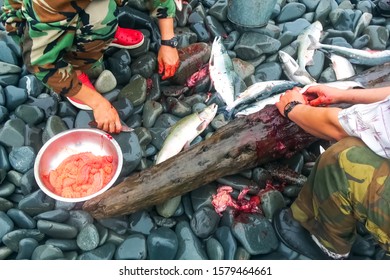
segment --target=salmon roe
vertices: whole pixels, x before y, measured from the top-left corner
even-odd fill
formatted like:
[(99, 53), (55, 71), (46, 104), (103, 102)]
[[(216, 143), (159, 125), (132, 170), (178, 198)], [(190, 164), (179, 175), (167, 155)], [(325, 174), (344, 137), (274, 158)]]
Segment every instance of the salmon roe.
[(51, 186), (47, 187), (55, 194), (65, 198), (78, 198), (87, 196), (95, 193), (102, 189), (113, 177), (114, 173), (113, 160), (113, 156), (97, 156), (89, 152), (84, 152), (78, 154), (72, 155), (67, 158), (55, 169), (50, 171), (48, 175), (46, 175)]

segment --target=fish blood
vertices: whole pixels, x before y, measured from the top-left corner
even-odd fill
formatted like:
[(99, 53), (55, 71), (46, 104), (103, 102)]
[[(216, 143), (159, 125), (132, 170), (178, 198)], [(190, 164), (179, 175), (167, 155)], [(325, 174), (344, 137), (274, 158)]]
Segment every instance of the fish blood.
[(49, 189), (57, 195), (67, 198), (76, 198), (83, 197), (94, 194), (103, 188), (113, 177), (114, 172), (113, 161), (113, 156), (97, 156), (90, 152), (84, 152), (82, 153), (74, 154), (63, 160), (59, 166), (55, 169), (50, 171), (47, 178), (50, 183)]

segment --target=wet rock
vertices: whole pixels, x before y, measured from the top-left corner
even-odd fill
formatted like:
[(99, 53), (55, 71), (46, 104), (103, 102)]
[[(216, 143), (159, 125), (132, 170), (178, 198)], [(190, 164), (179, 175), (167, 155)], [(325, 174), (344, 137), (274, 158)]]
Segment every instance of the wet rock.
[(63, 253), (60, 249), (55, 247), (51, 245), (39, 245), (39, 246), (35, 248), (31, 257), (32, 260), (52, 260), (61, 259), (64, 257)]
[(176, 255), (176, 259), (181, 260), (208, 260), (206, 253), (203, 248), (200, 241), (192, 231), (188, 222), (186, 221), (181, 221), (176, 225), (175, 232), (178, 238), (178, 250)]
[(220, 226), (215, 233), (215, 238), (219, 241), (223, 248), (224, 252), (224, 259), (227, 260), (233, 260), (235, 256), (237, 248), (237, 241), (233, 235), (233, 234), (231, 230), (228, 226)]
[(210, 260), (223, 260), (224, 258), (224, 250), (220, 242), (216, 239), (212, 237), (210, 238), (208, 238), (206, 242), (206, 249)]
[(209, 207), (203, 207), (194, 212), (192, 219), (190, 221), (190, 225), (192, 230), (196, 236), (203, 239), (207, 238), (215, 232), (218, 226), (220, 220), (220, 216), (216, 213), (214, 209)]
[(89, 251), (95, 249), (99, 244), (99, 234), (97, 228), (92, 224), (87, 224), (86, 226), (81, 229), (77, 236), (77, 245), (81, 250), (85, 251)]
[(117, 85), (117, 81), (114, 75), (111, 71), (107, 70), (104, 70), (98, 77), (96, 81), (95, 80), (94, 85), (97, 91), (103, 94), (111, 91), (114, 90)]
[(146, 242), (145, 237), (141, 234), (131, 234), (124, 240), (122, 244), (119, 245), (115, 253), (114, 258), (117, 260), (142, 260), (146, 259), (147, 254), (146, 247)]
[(267, 219), (259, 215), (249, 214), (245, 216), (245, 222), (240, 222), (234, 223), (232, 227), (232, 231), (233, 235), (237, 238), (246, 250), (252, 255), (263, 254), (269, 253), (277, 248), (279, 244), (279, 242), (275, 234), (273, 227)]
[(148, 235), (147, 240), (148, 255), (148, 259), (153, 260), (172, 260), (175, 258), (178, 248), (178, 239), (174, 231), (165, 227), (161, 227), (154, 230)]

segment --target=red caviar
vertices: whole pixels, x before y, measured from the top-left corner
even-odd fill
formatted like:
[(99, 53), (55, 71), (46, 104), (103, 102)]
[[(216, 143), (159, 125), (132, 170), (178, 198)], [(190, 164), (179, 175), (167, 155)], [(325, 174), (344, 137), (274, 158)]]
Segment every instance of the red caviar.
[(90, 152), (85, 152), (73, 155), (72, 155), (67, 158), (55, 169), (50, 171), (47, 176), (50, 183), (49, 189), (54, 193), (65, 198), (78, 198), (87, 196), (95, 193), (103, 188), (112, 178), (114, 173), (113, 160), (113, 156), (96, 156)]

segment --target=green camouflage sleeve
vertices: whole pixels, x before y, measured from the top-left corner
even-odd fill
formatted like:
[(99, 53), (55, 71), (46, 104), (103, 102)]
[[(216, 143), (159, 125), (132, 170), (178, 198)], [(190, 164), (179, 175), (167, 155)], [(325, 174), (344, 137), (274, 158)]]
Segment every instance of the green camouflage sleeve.
[(23, 14), (28, 24), (28, 28), (25, 32), (23, 40), (23, 47), (28, 49), (24, 58), (26, 64), (29, 70), (35, 74), (37, 78), (57, 93), (71, 96), (76, 94), (81, 89), (81, 84), (71, 66), (64, 58), (64, 53), (69, 50), (72, 46), (77, 27), (74, 19), (79, 9), (84, 9), (91, 2), (87, 0), (76, 1), (78, 2), (67, 0), (46, 0), (45, 2), (35, 1), (24, 1), (23, 6)]
[(2, 12), (0, 18), (4, 25), (5, 29), (8, 34), (8, 35), (12, 36), (15, 41), (19, 42), (21, 34), (22, 34), (24, 19), (21, 11), (22, 1), (23, 0), (4, 0), (2, 8)]
[(175, 17), (176, 11), (176, 6), (174, 0), (151, 0), (153, 1), (152, 6), (152, 11), (151, 15), (160, 19), (161, 18), (171, 18)]

